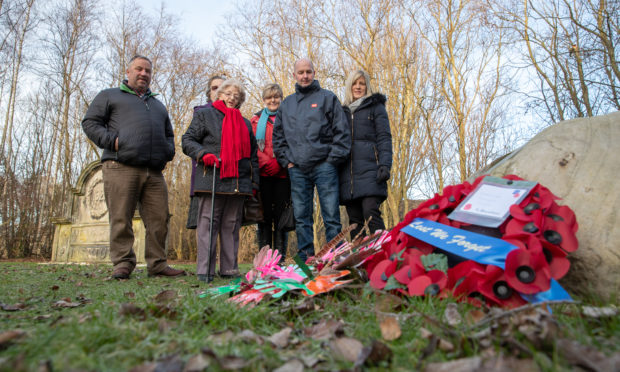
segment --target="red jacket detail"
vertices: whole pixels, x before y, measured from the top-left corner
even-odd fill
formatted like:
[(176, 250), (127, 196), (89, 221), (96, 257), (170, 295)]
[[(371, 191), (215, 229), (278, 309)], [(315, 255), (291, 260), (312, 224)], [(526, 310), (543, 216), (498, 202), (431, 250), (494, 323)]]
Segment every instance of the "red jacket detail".
[[(283, 168), (278, 164), (279, 171), (274, 175), (267, 175), (264, 169), (266, 164), (272, 161), (277, 164), (273, 151), (273, 144), (272, 140), (273, 130), (273, 123), (275, 120), (275, 115), (269, 117), (266, 125), (265, 138), (265, 146), (263, 151), (257, 150), (260, 175), (262, 177), (270, 177), (287, 178), (287, 170)], [(251, 118), (251, 124), (254, 135), (256, 135), (258, 121), (260, 117), (260, 113), (256, 114)]]

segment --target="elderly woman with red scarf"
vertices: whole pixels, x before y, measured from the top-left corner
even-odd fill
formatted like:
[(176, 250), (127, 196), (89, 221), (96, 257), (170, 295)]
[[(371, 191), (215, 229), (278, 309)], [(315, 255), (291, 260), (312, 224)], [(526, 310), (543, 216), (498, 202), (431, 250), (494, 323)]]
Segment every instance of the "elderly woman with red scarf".
[[(245, 100), (245, 91), (240, 82), (230, 79), (224, 81), (216, 93), (217, 100), (209, 107), (202, 109), (195, 113), (191, 123), (182, 139), (183, 152), (198, 162), (198, 169), (193, 183), (195, 195), (199, 196), (199, 205), (197, 231), (197, 275), (199, 280), (209, 282), (213, 280), (215, 274), (216, 242), (218, 234), (220, 239), (220, 266), (219, 275), (224, 278), (231, 278), (239, 276), (238, 261), (239, 233), (241, 225), (244, 200), (259, 189), (259, 172), (256, 141), (249, 121), (241, 116), (239, 108)], [(214, 191), (215, 195), (213, 206), (210, 199)], [(212, 219), (212, 236), (210, 236)], [(215, 191), (213, 188), (215, 176)]]

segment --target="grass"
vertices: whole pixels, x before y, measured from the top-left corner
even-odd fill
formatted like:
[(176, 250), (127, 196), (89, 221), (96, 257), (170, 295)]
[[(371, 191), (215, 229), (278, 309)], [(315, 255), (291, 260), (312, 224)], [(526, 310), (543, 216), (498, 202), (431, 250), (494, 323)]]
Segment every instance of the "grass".
[[(414, 298), (392, 304), (385, 296), (364, 290), (362, 285), (314, 297), (311, 301), (312, 312), (294, 309), (307, 299), (294, 293), (281, 300), (266, 301), (251, 309), (242, 309), (226, 301), (227, 297), (201, 298), (197, 295), (208, 287), (191, 276), (180, 279), (147, 278), (145, 268), (138, 268), (128, 281), (110, 280), (110, 265), (61, 265), (0, 262), (0, 327), (0, 331), (23, 330), (24, 336), (0, 344), (0, 371), (30, 371), (45, 367), (49, 370), (123, 371), (152, 362), (175, 359), (181, 365), (197, 355), (206, 355), (208, 349), (219, 363), (211, 362), (210, 370), (233, 368), (226, 356), (237, 357), (243, 370), (274, 370), (293, 358), (312, 357), (319, 362), (313, 368), (323, 370), (351, 369), (355, 363), (343, 359), (333, 348), (334, 338), (319, 340), (308, 334), (308, 328), (325, 319), (341, 320), (344, 336), (359, 340), (365, 347), (379, 339), (393, 352), (393, 358), (363, 367), (371, 369), (409, 370), (422, 368), (431, 363), (490, 353), (533, 360), (542, 371), (573, 367), (573, 363), (565, 358), (552, 340), (528, 337), (528, 332), (516, 327), (507, 336), (499, 333), (501, 322), (493, 329), (492, 346), (472, 338), (477, 329), (467, 320), (454, 327), (447, 326), (441, 319), (449, 300)], [(608, 356), (620, 352), (620, 320), (618, 316), (595, 318), (582, 316), (580, 304), (555, 305), (553, 321), (560, 326), (554, 337), (577, 340), (581, 345), (589, 345)], [(402, 335), (393, 341), (382, 339), (379, 316), (386, 313), (396, 314)], [(289, 346), (279, 349), (265, 339), (286, 327), (293, 328)], [(167, 289), (177, 292), (169, 302), (157, 301), (156, 296)], [(477, 310), (468, 305), (458, 304), (459, 313), (466, 319)], [(453, 344), (453, 349), (432, 346), (438, 338)], [(257, 340), (239, 337), (243, 330), (250, 330), (259, 336)], [(78, 307), (55, 307), (56, 302), (64, 299)], [(434, 337), (423, 337), (422, 327), (430, 331)], [(194, 265), (174, 265), (191, 271)], [(213, 285), (225, 285), (226, 281), (216, 280)], [(23, 308), (11, 312), (11, 306)], [(605, 304), (589, 302), (596, 306)]]

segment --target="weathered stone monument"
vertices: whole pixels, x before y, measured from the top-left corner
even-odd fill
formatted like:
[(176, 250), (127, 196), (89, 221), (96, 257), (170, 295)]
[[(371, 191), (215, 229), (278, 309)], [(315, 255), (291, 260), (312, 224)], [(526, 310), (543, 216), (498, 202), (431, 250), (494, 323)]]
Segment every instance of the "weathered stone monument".
[[(104, 189), (102, 177), (102, 166), (98, 160), (87, 165), (82, 172), (73, 191), (69, 205), (69, 216), (57, 218), (52, 221), (55, 226), (52, 255), (52, 262), (110, 262), (109, 253), (109, 232), (108, 213), (104, 195)], [(133, 220), (133, 227), (135, 239), (133, 248), (139, 263), (144, 263), (145, 229), (140, 217), (136, 214)]]
[(541, 183), (562, 199), (558, 203), (570, 206), (576, 215), (579, 226), (577, 237), (579, 241), (579, 249), (568, 256), (572, 266), (568, 273), (560, 282), (569, 292), (609, 300), (615, 295), (620, 294), (620, 189), (618, 179), (620, 172), (620, 111), (608, 115), (591, 118), (581, 118), (558, 123), (543, 130), (525, 145), (479, 173), (499, 176), (514, 174), (529, 180)]

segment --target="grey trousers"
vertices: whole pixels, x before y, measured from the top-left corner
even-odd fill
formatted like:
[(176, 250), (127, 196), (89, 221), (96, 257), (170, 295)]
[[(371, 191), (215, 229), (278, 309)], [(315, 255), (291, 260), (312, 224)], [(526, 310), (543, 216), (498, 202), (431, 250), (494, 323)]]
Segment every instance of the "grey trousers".
[(136, 265), (136, 257), (133, 250), (134, 236), (132, 225), (132, 220), (137, 206), (146, 230), (145, 257), (148, 273), (155, 274), (163, 270), (167, 267), (165, 243), (168, 231), (168, 220), (169, 216), (168, 201), (168, 192), (165, 180), (161, 171), (155, 171), (145, 167), (136, 167), (125, 165), (115, 161), (105, 161), (102, 166), (105, 199), (109, 214), (110, 234), (110, 258), (115, 268), (124, 267), (133, 270)]
[(220, 239), (220, 275), (239, 275), (238, 262), (239, 232), (241, 227), (243, 204), (246, 197), (239, 195), (216, 195), (213, 211), (213, 236), (211, 240), (210, 258), (209, 254), (209, 236), (211, 216), (211, 194), (197, 193), (199, 200), (197, 231), (197, 275), (214, 275), (216, 264), (216, 242), (218, 235)]

